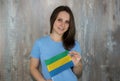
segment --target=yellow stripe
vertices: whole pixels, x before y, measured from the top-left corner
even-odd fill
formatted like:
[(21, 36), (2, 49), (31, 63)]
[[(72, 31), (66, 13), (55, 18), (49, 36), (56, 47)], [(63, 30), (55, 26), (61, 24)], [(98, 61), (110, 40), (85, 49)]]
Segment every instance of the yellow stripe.
[(68, 55), (59, 60), (47, 66), (49, 72), (65, 64), (70, 61), (71, 61), (71, 57)]

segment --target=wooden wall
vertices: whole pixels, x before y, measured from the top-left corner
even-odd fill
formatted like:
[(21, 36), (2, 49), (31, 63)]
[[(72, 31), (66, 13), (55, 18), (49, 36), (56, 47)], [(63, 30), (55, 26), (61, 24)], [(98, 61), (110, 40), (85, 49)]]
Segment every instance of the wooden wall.
[(69, 5), (72, 10), (74, 14), (76, 23), (77, 35), (76, 37), (79, 41), (81, 43), (82, 53), (83, 65), (84, 63), (83, 73), (81, 78), (80, 81), (120, 81), (120, 44), (120, 1), (118, 0), (0, 0), (0, 81), (33, 81), (29, 73), (29, 57), (30, 51), (34, 41), (38, 38), (49, 33), (50, 26), (49, 25), (49, 19), (50, 15), (54, 8), (60, 5)]

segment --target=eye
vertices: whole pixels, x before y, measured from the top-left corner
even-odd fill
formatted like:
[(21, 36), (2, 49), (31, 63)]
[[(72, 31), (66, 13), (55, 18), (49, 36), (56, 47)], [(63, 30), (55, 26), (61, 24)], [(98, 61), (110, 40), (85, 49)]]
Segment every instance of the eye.
[(68, 24), (71, 22), (67, 21), (64, 23)]
[(56, 20), (61, 21), (63, 20), (59, 18), (59, 19)]

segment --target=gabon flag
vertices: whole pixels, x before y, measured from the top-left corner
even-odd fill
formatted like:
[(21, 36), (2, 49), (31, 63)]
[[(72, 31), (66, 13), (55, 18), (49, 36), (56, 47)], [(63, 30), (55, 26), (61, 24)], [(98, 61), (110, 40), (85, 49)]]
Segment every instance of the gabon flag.
[(51, 77), (52, 77), (60, 73), (65, 70), (70, 68), (74, 66), (74, 64), (73, 63), (70, 55), (68, 55), (69, 51), (67, 50), (63, 52), (58, 54), (57, 55), (50, 58), (46, 60), (45, 61), (45, 62), (47, 66), (48, 72), (49, 72)]

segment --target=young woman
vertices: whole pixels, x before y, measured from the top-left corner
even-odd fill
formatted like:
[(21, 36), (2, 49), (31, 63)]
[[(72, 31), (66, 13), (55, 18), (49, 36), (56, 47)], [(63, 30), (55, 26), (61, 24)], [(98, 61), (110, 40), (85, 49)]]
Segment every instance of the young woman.
[[(82, 74), (81, 73), (82, 69), (81, 57), (80, 55), (81, 51), (79, 43), (75, 40), (75, 25), (74, 18), (73, 14), (71, 10), (68, 6), (58, 6), (53, 12), (50, 18), (50, 24), (51, 28), (50, 31), (50, 35), (49, 35), (42, 37), (35, 41), (34, 45), (31, 52), (30, 67), (30, 71), (33, 77), (38, 81), (78, 81), (76, 75)], [(48, 59), (66, 50), (67, 50), (68, 50), (71, 57), (72, 61), (74, 65), (72, 68), (69, 68), (58, 74), (51, 78), (51, 76), (50, 76), (45, 63), (45, 59)], [(41, 69), (39, 72), (39, 68), (38, 68), (41, 63)]]

